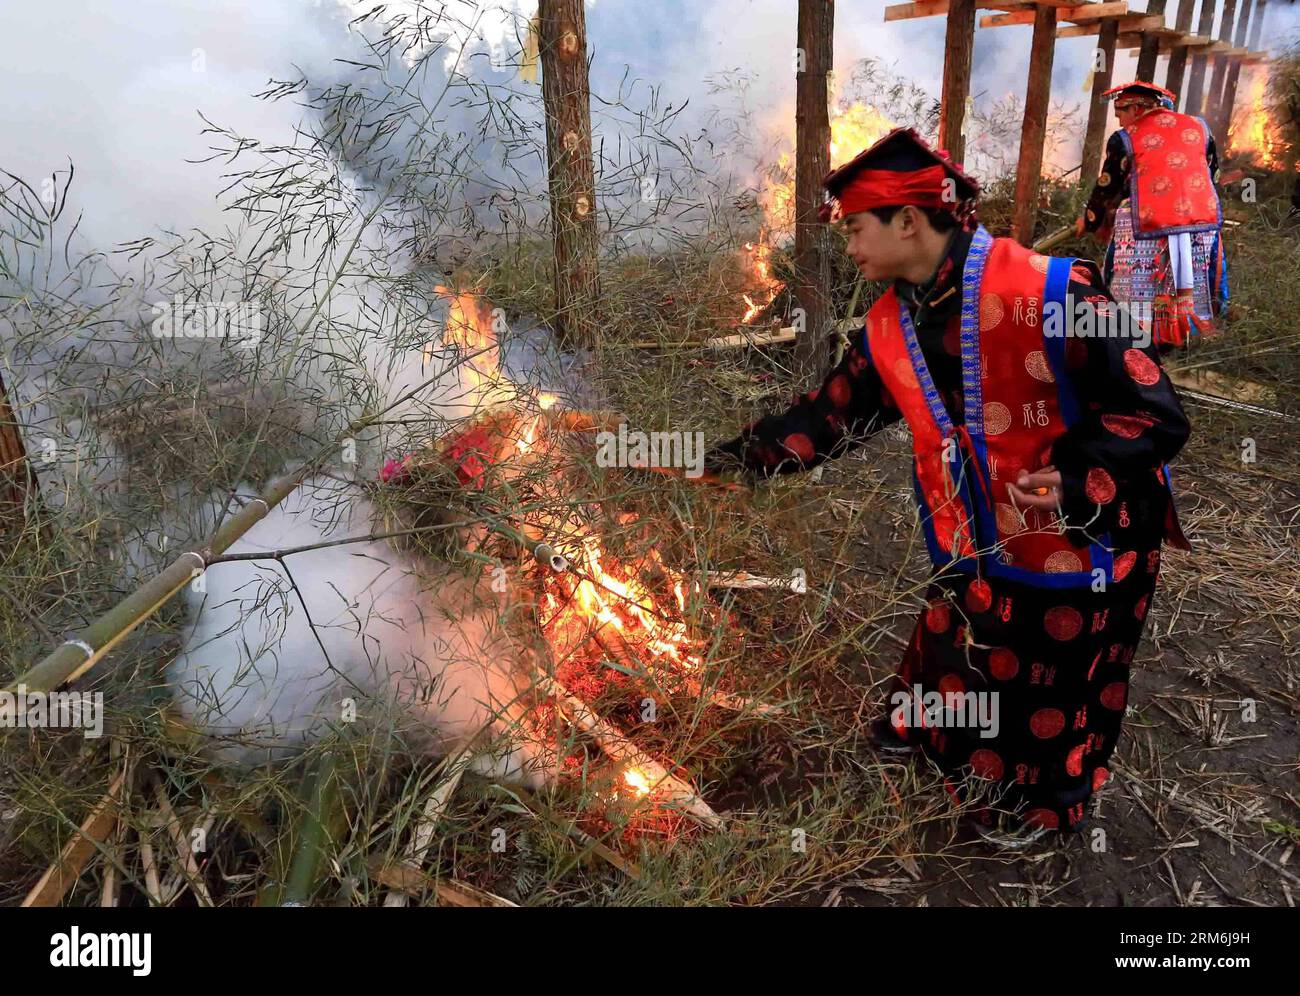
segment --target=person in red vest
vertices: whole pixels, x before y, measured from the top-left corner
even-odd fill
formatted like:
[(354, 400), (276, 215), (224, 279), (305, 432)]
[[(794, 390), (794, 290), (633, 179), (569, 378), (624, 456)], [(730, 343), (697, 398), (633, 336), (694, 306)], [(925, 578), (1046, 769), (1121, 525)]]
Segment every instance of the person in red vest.
[[(707, 453), (706, 469), (762, 477), (812, 469), (900, 419), (912, 430), (914, 490), (933, 575), (883, 715), (872, 724), (872, 739), (881, 752), (923, 752), (945, 772), (953, 795), (969, 804), (983, 835), (1004, 844), (1053, 829), (1077, 830), (1087, 824), (1090, 794), (1106, 781), (1128, 697), (1130, 668), (1155, 592), (1164, 537), (1187, 549), (1174, 512), (1167, 465), (1189, 436), (1189, 425), (1147, 332), (1131, 337), (1069, 335), (1057, 320), (1062, 301), (1101, 312), (1116, 312), (1094, 264), (1039, 255), (1006, 238), (994, 238), (973, 220), (978, 184), (911, 130), (897, 129), (826, 178), (825, 221), (837, 210), (848, 236), (847, 252), (867, 279), (891, 282), (840, 362), (817, 389), (798, 397), (786, 412), (761, 418)], [(996, 734), (957, 722), (956, 703), (974, 703), (968, 692), (998, 710)], [(911, 707), (937, 691), (953, 711)]]
[(1189, 345), (1194, 337), (1215, 335), (1214, 320), (1228, 304), (1227, 274), (1221, 239), (1222, 209), (1214, 184), (1217, 173), (1217, 152), (1212, 134), (1202, 118), (1173, 111), (1174, 95), (1159, 85), (1138, 81), (1108, 89), (1102, 96), (1113, 99), (1120, 127), (1108, 140), (1103, 168), (1075, 231), (1109, 241), (1104, 275), (1116, 300), (1129, 304), (1140, 302), (1150, 308), (1157, 343), (1165, 348)]

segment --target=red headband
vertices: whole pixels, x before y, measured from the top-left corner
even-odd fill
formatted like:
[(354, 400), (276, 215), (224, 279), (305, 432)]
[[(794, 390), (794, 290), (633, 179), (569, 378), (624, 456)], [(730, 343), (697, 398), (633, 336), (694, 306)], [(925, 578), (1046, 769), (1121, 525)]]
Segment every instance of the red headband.
[(856, 174), (846, 185), (838, 197), (840, 214), (847, 215), (880, 207), (898, 205), (912, 205), (923, 208), (953, 208), (957, 206), (952, 194), (944, 198), (947, 172), (943, 166), (935, 165), (917, 170), (902, 172), (898, 171), (865, 169)]

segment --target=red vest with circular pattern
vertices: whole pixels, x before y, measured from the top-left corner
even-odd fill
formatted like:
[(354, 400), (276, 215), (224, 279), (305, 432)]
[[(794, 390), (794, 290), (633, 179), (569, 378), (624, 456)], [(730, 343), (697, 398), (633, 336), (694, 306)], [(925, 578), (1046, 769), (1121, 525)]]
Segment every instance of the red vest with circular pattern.
[[(963, 271), (961, 341), (965, 425), (954, 426), (930, 377), (910, 317), (892, 288), (873, 307), (866, 318), (865, 347), (884, 385), (912, 430), (914, 449), (914, 486), (933, 564), (1050, 587), (1080, 587), (1113, 579), (1113, 558), (1105, 535), (1083, 548), (1072, 543), (1056, 514), (1016, 507), (1006, 487), (1023, 470), (1033, 473), (1050, 462), (1051, 445), (1078, 416), (1078, 406), (1065, 371), (1065, 336), (1045, 333), (1044, 308), (1048, 299), (1065, 308), (1072, 259), (1039, 256), (1010, 239), (993, 240), (981, 226), (972, 242)], [(1114, 481), (1089, 479), (1090, 494), (1113, 497)]]
[(1222, 221), (1221, 206), (1207, 162), (1208, 128), (1201, 118), (1168, 110), (1149, 111), (1121, 131), (1132, 162), (1130, 173), (1130, 201), (1136, 222), (1135, 233), (1138, 237), (1150, 238), (1184, 232), (1206, 231), (1220, 228)]

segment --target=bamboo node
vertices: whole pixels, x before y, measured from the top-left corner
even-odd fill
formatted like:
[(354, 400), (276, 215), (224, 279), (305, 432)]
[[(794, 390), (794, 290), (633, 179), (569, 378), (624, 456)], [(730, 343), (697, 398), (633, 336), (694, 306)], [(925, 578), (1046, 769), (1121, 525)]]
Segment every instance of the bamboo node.
[(63, 645), (76, 647), (84, 652), (88, 660), (95, 656), (95, 650), (90, 644), (83, 640), (75, 638), (71, 638), (64, 641)]

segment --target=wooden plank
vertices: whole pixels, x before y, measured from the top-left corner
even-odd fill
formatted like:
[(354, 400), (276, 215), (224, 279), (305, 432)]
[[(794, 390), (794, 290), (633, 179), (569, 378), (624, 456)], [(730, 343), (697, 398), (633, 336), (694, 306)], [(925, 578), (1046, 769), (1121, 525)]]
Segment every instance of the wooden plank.
[(1214, 62), (1213, 71), (1206, 96), (1204, 114), (1212, 133), (1219, 133), (1218, 124), (1221, 109), (1220, 102), (1224, 90), (1230, 58), (1229, 53), (1232, 49), (1232, 42), (1238, 5), (1238, 0), (1226, 0), (1220, 25), (1219, 41), (1213, 49), (1218, 55)]
[(1098, 35), (1102, 25), (1112, 20), (1117, 23), (1119, 31), (1126, 33), (1144, 31), (1159, 28), (1163, 21), (1162, 17), (1138, 12), (1126, 14), (1120, 17), (1100, 19), (1058, 28), (1057, 39)]
[(1181, 94), (1185, 75), (1188, 50), (1181, 40), (1189, 32), (1195, 9), (1196, 0), (1180, 0), (1175, 21), (1175, 29), (1179, 34), (1180, 40), (1174, 43), (1171, 49), (1166, 75), (1165, 87), (1175, 95), (1176, 106)]
[[(916, 0), (916, 2), (902, 3), (886, 6), (883, 19), (887, 22), (946, 15), (950, 13), (950, 0)], [(1013, 0), (975, 0), (976, 9), (1009, 10), (1030, 9), (1032, 4), (1013, 2)]]
[(953, 7), (947, 19), (939, 133), (939, 148), (947, 150), (954, 162), (963, 162), (965, 137), (962, 132), (970, 86), (975, 25), (976, 0), (953, 0)]
[(1052, 64), (1054, 56), (1057, 10), (1046, 6), (1036, 11), (1032, 41), (1017, 171), (1012, 236), (1024, 245), (1031, 243), (1036, 215), (1050, 98)]
[(1104, 142), (1108, 108), (1108, 103), (1102, 95), (1110, 86), (1112, 81), (1115, 49), (1120, 23), (1114, 19), (1102, 21), (1097, 49), (1103, 54), (1099, 67), (1095, 68), (1091, 84), (1089, 111), (1082, 152), (1080, 178), (1083, 183), (1091, 182), (1098, 174)]
[[(1155, 32), (1146, 32), (1139, 47), (1139, 54), (1135, 71), (1135, 79), (1154, 83), (1156, 66), (1161, 49), (1162, 36)], [(1163, 18), (1167, 0), (1148, 0), (1147, 9), (1153, 15), (1158, 14)]]
[[(1116, 2), (1092, 3), (1056, 8), (1058, 21), (1066, 21), (1074, 23), (1087, 22), (1107, 17), (1122, 15), (1128, 12), (1127, 0), (1114, 0)], [(1035, 23), (1036, 9), (984, 16), (980, 19), (979, 26), (986, 28), (1031, 24)]]
[[(1211, 34), (1219, 0), (1202, 0), (1202, 7), (1198, 23), (1195, 42), (1188, 40), (1188, 47), (1197, 49), (1192, 55), (1192, 63), (1185, 96), (1183, 109), (1186, 113), (1197, 115), (1201, 113), (1204, 97), (1205, 74), (1208, 58), (1206, 51), (1213, 42)], [(1209, 39), (1204, 44), (1201, 39)]]

